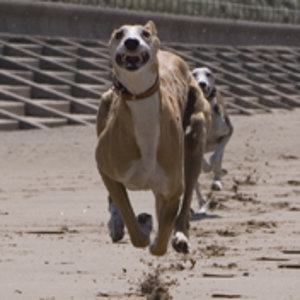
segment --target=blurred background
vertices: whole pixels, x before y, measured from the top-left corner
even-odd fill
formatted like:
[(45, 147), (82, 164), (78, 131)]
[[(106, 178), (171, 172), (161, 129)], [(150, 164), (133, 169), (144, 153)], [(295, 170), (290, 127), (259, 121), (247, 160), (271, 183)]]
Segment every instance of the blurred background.
[(57, 2), (99, 6), (103, 7), (122, 8), (136, 10), (162, 12), (198, 16), (207, 17), (222, 18), (269, 22), (292, 23), (300, 23), (300, 14), (298, 9), (300, 6), (300, 0), (235, 0), (231, 1), (213, 0), (111, 0), (43, 0), (49, 2)]
[(107, 42), (113, 30), (124, 24), (144, 24), (151, 18), (156, 24), (162, 48), (175, 52), (186, 60), (191, 68), (207, 66), (215, 73), (217, 84), (224, 97), (230, 113), (250, 115), (258, 113), (270, 113), (275, 109), (291, 110), (300, 106), (300, 31), (299, 0), (257, 0), (241, 1), (203, 0), (70, 0), (0, 0), (0, 130), (14, 130), (38, 128), (42, 129), (72, 125), (94, 126), (101, 95), (111, 84), (111, 69), (110, 58), (107, 51)]

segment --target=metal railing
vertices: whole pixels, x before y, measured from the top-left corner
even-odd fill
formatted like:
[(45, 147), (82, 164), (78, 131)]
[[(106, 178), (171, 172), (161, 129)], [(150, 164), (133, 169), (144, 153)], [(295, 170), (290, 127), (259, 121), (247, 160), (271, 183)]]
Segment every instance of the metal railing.
[(300, 24), (300, 10), (283, 7), (272, 7), (265, 5), (259, 5), (241, 4), (233, 1), (215, 0), (35, 0), (36, 2), (41, 1), (70, 3), (88, 5), (93, 5), (105, 7), (127, 9), (158, 12), (206, 17), (211, 18), (222, 18), (238, 20), (244, 20), (265, 22), (282, 23)]

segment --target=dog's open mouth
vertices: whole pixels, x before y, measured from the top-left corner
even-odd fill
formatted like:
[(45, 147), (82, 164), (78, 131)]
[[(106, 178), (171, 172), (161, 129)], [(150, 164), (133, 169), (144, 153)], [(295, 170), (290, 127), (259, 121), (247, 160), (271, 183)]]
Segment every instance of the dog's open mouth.
[(115, 59), (117, 64), (122, 67), (130, 71), (134, 71), (137, 70), (148, 62), (150, 55), (146, 52), (142, 52), (138, 54), (130, 54), (126, 53), (122, 54), (117, 54)]

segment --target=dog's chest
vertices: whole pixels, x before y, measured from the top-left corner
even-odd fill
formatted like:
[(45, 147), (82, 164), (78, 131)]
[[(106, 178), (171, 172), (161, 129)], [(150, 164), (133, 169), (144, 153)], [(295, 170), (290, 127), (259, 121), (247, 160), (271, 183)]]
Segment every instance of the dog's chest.
[(157, 160), (157, 152), (159, 144), (160, 134), (160, 100), (157, 94), (143, 100), (129, 102), (127, 103), (130, 110), (131, 114), (136, 142), (140, 152), (140, 158), (132, 162), (130, 167), (124, 176), (123, 181), (126, 186), (131, 189), (154, 189), (166, 184), (164, 173)]
[(141, 160), (144, 165), (151, 167), (155, 163), (156, 159), (156, 155), (160, 133), (160, 104), (158, 96), (155, 95), (151, 97), (143, 100), (138, 101), (128, 102), (128, 105), (131, 112), (133, 124), (134, 132), (136, 139), (137, 144), (141, 153)]

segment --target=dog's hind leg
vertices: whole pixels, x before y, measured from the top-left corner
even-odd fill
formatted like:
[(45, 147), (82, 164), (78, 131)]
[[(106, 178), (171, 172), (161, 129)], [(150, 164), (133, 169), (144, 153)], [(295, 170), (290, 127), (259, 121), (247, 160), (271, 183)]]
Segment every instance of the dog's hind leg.
[(210, 160), (214, 177), (213, 181), (212, 186), (211, 185), (212, 190), (218, 191), (222, 190), (222, 185), (221, 181), (222, 173), (222, 162), (224, 150), (226, 144), (228, 140), (223, 138), (220, 144), (218, 146), (214, 153), (211, 157)]
[(206, 141), (207, 131), (205, 123), (205, 116), (201, 111), (191, 116), (190, 122), (186, 130), (185, 137), (185, 190), (182, 204), (180, 212), (176, 220), (175, 229), (175, 234), (172, 241), (172, 244), (175, 250), (179, 252), (188, 253), (189, 251), (188, 235), (190, 211), (190, 207), (193, 191), (201, 170)]
[(212, 167), (210, 163), (209, 164), (204, 156), (203, 158), (202, 165), (203, 163), (202, 168), (203, 172), (208, 173), (212, 171)]
[(197, 182), (195, 187), (195, 191), (198, 199), (199, 210), (198, 213), (203, 214), (205, 214), (207, 210), (208, 203), (202, 194), (200, 184), (201, 183)]
[(110, 219), (107, 225), (108, 225), (109, 230), (111, 238), (113, 242), (117, 242), (123, 238), (124, 234), (124, 223), (119, 211), (116, 205), (111, 199), (109, 196), (109, 203)]
[[(111, 225), (116, 228), (116, 223), (113, 225), (114, 221), (122, 219), (127, 227), (131, 240), (132, 244), (136, 247), (145, 247), (149, 245), (150, 241), (150, 234), (152, 227), (152, 220), (150, 215), (146, 214), (141, 214), (136, 218), (132, 207), (129, 200), (127, 192), (125, 188), (122, 184), (111, 179), (107, 176), (100, 172), (104, 183), (106, 187), (109, 192), (109, 198), (113, 203), (111, 207), (116, 214), (113, 218)], [(117, 224), (118, 227), (121, 224)]]

